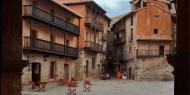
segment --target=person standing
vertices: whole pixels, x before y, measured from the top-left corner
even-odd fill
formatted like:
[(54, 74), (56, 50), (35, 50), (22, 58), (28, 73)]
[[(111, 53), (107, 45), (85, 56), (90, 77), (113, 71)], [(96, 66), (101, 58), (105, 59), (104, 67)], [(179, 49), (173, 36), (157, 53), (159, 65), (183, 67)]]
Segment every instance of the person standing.
[(117, 74), (117, 80), (120, 80), (121, 75), (119, 71)]
[(126, 80), (127, 78), (127, 76), (125, 72), (122, 74), (122, 79)]

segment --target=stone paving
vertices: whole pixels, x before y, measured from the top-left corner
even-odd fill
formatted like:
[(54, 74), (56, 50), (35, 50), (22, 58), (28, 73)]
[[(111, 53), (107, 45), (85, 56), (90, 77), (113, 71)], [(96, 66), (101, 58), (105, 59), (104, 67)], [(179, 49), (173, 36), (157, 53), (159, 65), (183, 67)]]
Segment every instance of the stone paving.
[[(123, 80), (119, 81), (115, 80), (102, 81), (98, 80), (100, 81), (93, 81), (93, 84), (90, 92), (85, 92), (83, 91), (83, 87), (82, 82), (79, 82), (79, 87), (77, 87), (77, 94), (75, 95), (174, 95), (174, 81), (141, 81)], [(63, 87), (56, 85), (58, 84), (51, 84), (51, 87), (49, 84), (45, 92), (41, 92), (27, 91), (22, 91), (23, 95), (68, 95), (67, 86), (61, 86)]]

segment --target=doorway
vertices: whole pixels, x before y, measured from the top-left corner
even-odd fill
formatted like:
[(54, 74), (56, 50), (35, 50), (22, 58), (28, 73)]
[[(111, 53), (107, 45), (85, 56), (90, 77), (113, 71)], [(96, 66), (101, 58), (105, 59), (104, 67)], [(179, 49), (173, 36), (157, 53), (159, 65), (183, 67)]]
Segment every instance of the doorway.
[(131, 79), (131, 74), (132, 76), (131, 72), (131, 68), (129, 68), (128, 74), (128, 78)]
[(50, 65), (50, 79), (54, 79), (56, 75), (56, 63), (55, 62), (51, 62)]
[(86, 79), (88, 77), (89, 73), (89, 68), (88, 70), (89, 66), (89, 61), (87, 59), (86, 64)]
[(164, 46), (160, 46), (159, 49), (159, 54), (160, 56), (164, 56)]
[(38, 83), (41, 79), (41, 64), (39, 63), (34, 63), (36, 62), (32, 63), (32, 81), (37, 85), (39, 85), (39, 83)]
[(64, 64), (64, 78), (67, 79), (69, 78), (69, 64)]

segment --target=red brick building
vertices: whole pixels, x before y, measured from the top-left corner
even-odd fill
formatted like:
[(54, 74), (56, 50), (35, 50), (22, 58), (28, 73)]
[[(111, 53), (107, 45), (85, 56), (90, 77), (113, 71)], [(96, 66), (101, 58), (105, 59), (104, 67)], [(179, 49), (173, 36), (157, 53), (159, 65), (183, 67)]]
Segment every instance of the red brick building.
[(118, 69), (115, 71), (126, 72), (127, 72), (128, 76), (128, 78), (133, 79), (163, 79), (166, 75), (170, 76), (171, 74), (172, 68), (167, 64), (166, 55), (170, 54), (172, 49), (172, 32), (171, 28), (172, 22), (170, 8), (170, 3), (164, 0), (132, 0), (131, 2), (131, 6), (132, 10), (130, 13), (124, 14), (114, 18), (112, 19), (116, 19), (115, 23), (113, 23), (112, 30), (115, 34), (114, 38), (115, 55), (114, 53), (115, 61), (115, 65)]

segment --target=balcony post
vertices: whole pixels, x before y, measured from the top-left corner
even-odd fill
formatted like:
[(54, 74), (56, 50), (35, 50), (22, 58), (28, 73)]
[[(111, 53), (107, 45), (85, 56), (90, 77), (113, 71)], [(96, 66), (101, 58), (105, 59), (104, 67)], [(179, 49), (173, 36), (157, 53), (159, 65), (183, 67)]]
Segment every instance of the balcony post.
[(54, 17), (55, 19), (54, 15), (54, 11), (52, 10), (51, 10), (51, 22), (54, 23)]
[(66, 37), (64, 32), (64, 52), (65, 56), (67, 51), (66, 50), (67, 47), (66, 46)]
[(30, 45), (29, 43), (30, 46), (28, 47), (32, 48), (33, 47), (33, 43), (32, 30), (32, 21), (33, 20), (29, 19), (29, 27), (30, 31), (29, 29), (30, 33), (29, 39)]

